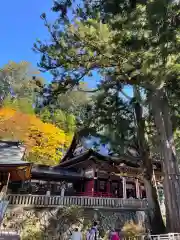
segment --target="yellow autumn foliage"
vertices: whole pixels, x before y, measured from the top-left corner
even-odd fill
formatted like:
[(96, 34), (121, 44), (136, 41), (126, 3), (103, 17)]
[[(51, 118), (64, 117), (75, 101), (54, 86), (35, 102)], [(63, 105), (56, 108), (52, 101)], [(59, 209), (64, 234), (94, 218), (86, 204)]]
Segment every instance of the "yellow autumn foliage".
[(128, 222), (126, 222), (123, 227), (122, 229), (122, 233), (124, 237), (128, 238), (137, 236), (141, 235), (145, 233), (145, 229), (142, 224), (138, 223), (140, 224), (137, 224), (132, 221)]
[(20, 141), (24, 143), (27, 148), (26, 156), (28, 161), (34, 162), (39, 164), (43, 164), (54, 165), (58, 163), (67, 147), (68, 147), (72, 139), (72, 135), (67, 135), (64, 131), (52, 124), (42, 122), (39, 118), (34, 115), (30, 115), (22, 113), (18, 111), (8, 108), (0, 108), (0, 138), (2, 139)]

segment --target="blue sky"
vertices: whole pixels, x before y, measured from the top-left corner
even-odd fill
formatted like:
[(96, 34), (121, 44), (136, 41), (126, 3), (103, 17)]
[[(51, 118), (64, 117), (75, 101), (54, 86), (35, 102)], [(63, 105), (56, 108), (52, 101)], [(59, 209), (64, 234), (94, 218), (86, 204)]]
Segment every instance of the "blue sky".
[[(46, 12), (50, 20), (54, 20), (54, 16), (50, 10), (52, 4), (52, 0), (33, 0), (27, 1), (25, 0), (9, 1), (1, 0), (0, 15), (0, 29), (1, 33), (0, 46), (0, 68), (10, 60), (17, 61), (17, 62), (23, 60), (31, 62), (35, 67), (40, 57), (32, 51), (33, 44), (37, 38), (42, 39), (47, 39), (48, 35), (46, 30), (40, 17), (43, 12)], [(44, 74), (46, 78), (50, 79), (49, 74)]]
[[(40, 18), (40, 15), (44, 12), (46, 13), (49, 20), (54, 22), (55, 16), (50, 10), (52, 6), (53, 0), (32, 0), (28, 1), (22, 0), (12, 0), (11, 2), (3, 0), (1, 3), (0, 14), (0, 28), (1, 32), (0, 49), (0, 68), (10, 60), (18, 62), (23, 60), (30, 62), (35, 66), (37, 66), (37, 63), (40, 59), (38, 54), (35, 54), (32, 50), (33, 44), (38, 37), (41, 40), (47, 40), (49, 36), (47, 31), (43, 24), (43, 22)], [(51, 75), (47, 73), (42, 74), (49, 82), (52, 78)], [(88, 84), (90, 87), (94, 87), (94, 84), (87, 77)], [(96, 73), (95, 75), (95, 79), (99, 79)]]
[[(36, 40), (38, 38), (42, 40), (48, 39), (48, 34), (45, 27), (43, 26), (43, 22), (40, 18), (40, 15), (44, 12), (46, 12), (47, 16), (50, 21), (53, 21), (55, 18), (54, 14), (49, 10), (52, 6), (52, 0), (16, 0), (8, 1), (2, 0), (0, 10), (0, 29), (1, 33), (0, 44), (0, 68), (10, 60), (18, 62), (23, 60), (30, 62), (35, 66), (39, 60), (39, 55), (34, 53), (32, 50), (33, 44)], [(99, 81), (99, 77), (95, 72), (93, 78), (94, 79), (87, 78), (87, 80), (89, 87), (94, 87), (95, 83)], [(44, 76), (47, 80), (51, 80), (51, 75), (45, 72)], [(100, 152), (107, 154), (107, 150), (101, 146)]]
[[(55, 16), (51, 10), (53, 0), (12, 0), (11, 3), (8, 1), (2, 0), (0, 10), (0, 29), (1, 33), (0, 44), (0, 68), (10, 60), (18, 62), (23, 60), (30, 62), (36, 67), (39, 60), (39, 55), (34, 53), (32, 50), (33, 44), (36, 40), (38, 38), (42, 40), (48, 40), (49, 36), (47, 31), (43, 24), (43, 22), (40, 18), (40, 15), (44, 12), (46, 13), (49, 20), (54, 22)], [(99, 81), (99, 77), (95, 72), (93, 78), (86, 78), (89, 87), (95, 87), (95, 84)], [(49, 81), (52, 79), (51, 75), (47, 73), (43, 73), (44, 77)]]

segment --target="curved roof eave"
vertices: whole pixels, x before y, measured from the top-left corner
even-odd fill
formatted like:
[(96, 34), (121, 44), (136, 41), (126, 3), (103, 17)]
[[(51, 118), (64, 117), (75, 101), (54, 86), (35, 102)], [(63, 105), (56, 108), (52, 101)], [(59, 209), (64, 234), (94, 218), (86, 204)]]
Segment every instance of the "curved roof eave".
[[(59, 164), (60, 165), (55, 166), (55, 168), (60, 168), (69, 165), (74, 162), (76, 161), (81, 162), (82, 159), (89, 158), (91, 155), (96, 157), (100, 160), (103, 160), (113, 162), (116, 164), (122, 164), (122, 163), (130, 167), (140, 167), (141, 163), (141, 161), (140, 157), (132, 157), (125, 154), (120, 156), (110, 156), (103, 155), (100, 153), (99, 153), (91, 148), (88, 149), (84, 147), (84, 151), (81, 152), (77, 155), (74, 154), (77, 149), (77, 147), (80, 142), (82, 143), (82, 142), (79, 138), (79, 137), (78, 133), (75, 133), (73, 139), (69, 148)], [(155, 165), (160, 164), (160, 161), (155, 160), (152, 160)]]

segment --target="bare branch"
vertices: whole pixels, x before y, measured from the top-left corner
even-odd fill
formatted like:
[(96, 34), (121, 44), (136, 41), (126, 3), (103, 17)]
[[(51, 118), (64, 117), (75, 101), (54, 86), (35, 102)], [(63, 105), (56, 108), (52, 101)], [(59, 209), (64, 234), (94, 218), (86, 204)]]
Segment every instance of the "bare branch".
[(77, 89), (78, 91), (88, 93), (94, 93), (99, 91), (99, 89), (98, 88), (91, 90), (84, 90), (80, 88), (79, 87), (78, 85)]

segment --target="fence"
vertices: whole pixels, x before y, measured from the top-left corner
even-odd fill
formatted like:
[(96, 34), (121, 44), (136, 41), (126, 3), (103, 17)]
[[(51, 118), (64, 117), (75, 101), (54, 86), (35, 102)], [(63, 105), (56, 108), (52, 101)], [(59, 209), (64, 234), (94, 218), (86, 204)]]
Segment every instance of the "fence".
[(139, 210), (137, 209), (144, 210), (147, 208), (147, 202), (146, 200), (134, 199), (124, 199), (110, 198), (96, 197), (92, 197), (64, 196), (66, 197), (58, 196), (54, 196), (36, 195), (14, 194), (10, 194), (6, 196), (8, 201), (9, 201), (9, 205), (18, 205), (31, 206), (44, 207), (67, 206), (76, 205), (81, 207), (90, 208), (113, 208)]
[(0, 230), (0, 240), (20, 240), (20, 236), (19, 233), (16, 232), (11, 230)]
[(180, 240), (180, 234), (178, 233), (169, 233), (167, 234), (154, 235), (144, 236), (145, 235), (130, 237), (123, 238), (123, 240)]

